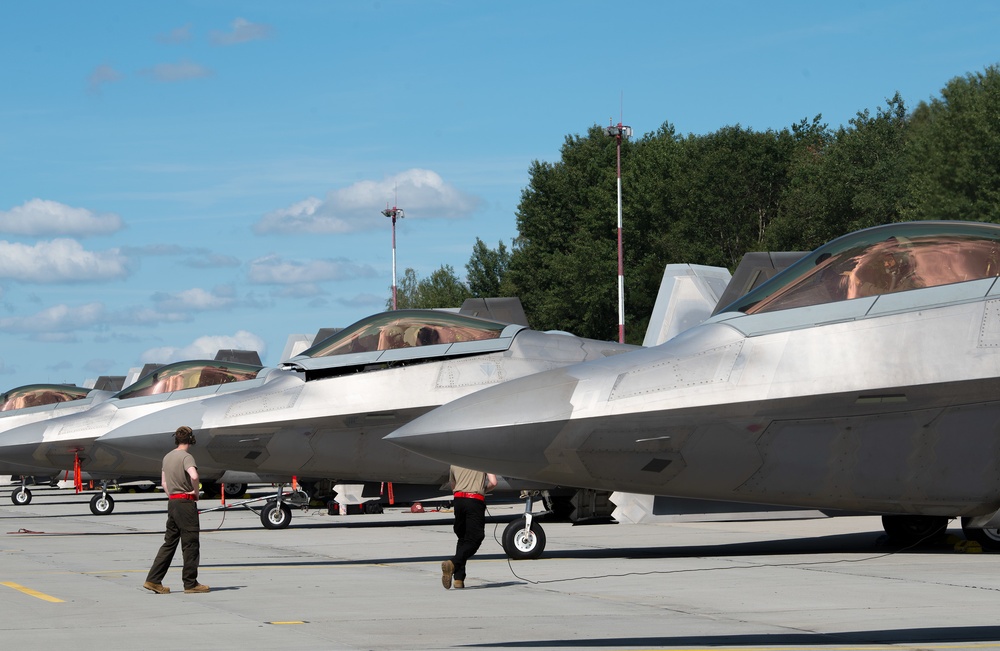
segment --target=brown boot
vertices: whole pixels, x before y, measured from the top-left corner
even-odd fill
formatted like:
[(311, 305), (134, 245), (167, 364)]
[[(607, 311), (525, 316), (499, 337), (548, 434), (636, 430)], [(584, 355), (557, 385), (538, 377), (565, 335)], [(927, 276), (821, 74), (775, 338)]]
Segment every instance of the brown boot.
[(455, 570), (453, 562), (450, 560), (446, 560), (441, 563), (442, 572), (441, 581), (444, 588), (449, 590), (452, 586), (452, 578)]
[(464, 582), (464, 580), (459, 579), (455, 579), (453, 582), (453, 587), (457, 589), (462, 589), (465, 587)]
[(208, 593), (210, 590), (209, 586), (204, 585), (199, 583), (194, 586), (190, 588), (185, 588), (184, 593), (188, 594), (197, 593)]
[(146, 581), (143, 585), (143, 589), (144, 588), (158, 594), (170, 594), (170, 589), (160, 583), (155, 583), (150, 581)]

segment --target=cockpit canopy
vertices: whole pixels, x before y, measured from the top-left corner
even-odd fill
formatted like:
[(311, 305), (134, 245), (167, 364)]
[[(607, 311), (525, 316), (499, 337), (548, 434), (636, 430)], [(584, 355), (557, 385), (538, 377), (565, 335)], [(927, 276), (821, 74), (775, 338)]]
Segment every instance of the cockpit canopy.
[(418, 310), (400, 310), (372, 315), (341, 331), (303, 352), (301, 356), (313, 358), (441, 344), (498, 339), (507, 325), (455, 313)]
[(53, 404), (72, 401), (86, 398), (90, 392), (90, 389), (68, 385), (52, 384), (34, 384), (16, 388), (4, 393), (0, 397), (0, 412)]
[(354, 372), (379, 370), (400, 364), (408, 364), (506, 351), (511, 346), (514, 336), (527, 326), (492, 321), (457, 313), (429, 310), (399, 310), (375, 314), (348, 327), (278, 366), (283, 369), (307, 372), (307, 380)]
[(125, 399), (160, 394), (189, 389), (212, 386), (253, 379), (264, 367), (256, 365), (216, 361), (195, 360), (176, 363), (161, 367), (143, 377), (119, 393), (116, 398)]
[(753, 291), (726, 307), (721, 312), (763, 313), (951, 284), (1000, 276), (1000, 225), (975, 222), (956, 222), (928, 221), (894, 224), (866, 229), (841, 237), (821, 247)]

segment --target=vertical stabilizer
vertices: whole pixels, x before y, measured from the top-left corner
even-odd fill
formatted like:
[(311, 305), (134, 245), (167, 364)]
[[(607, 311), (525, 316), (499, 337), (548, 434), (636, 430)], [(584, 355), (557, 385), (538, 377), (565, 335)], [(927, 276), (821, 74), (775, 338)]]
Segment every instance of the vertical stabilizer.
[(702, 322), (711, 315), (732, 277), (726, 268), (689, 264), (670, 264), (666, 266), (661, 284), (643, 343), (647, 347), (661, 344), (681, 332)]

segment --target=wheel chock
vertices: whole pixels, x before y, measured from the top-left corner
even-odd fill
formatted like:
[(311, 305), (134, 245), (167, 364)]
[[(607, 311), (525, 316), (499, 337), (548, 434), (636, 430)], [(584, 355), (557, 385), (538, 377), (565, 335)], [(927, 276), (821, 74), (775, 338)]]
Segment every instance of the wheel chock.
[(982, 553), (983, 551), (982, 545), (978, 541), (962, 540), (954, 545), (954, 551), (961, 553)]

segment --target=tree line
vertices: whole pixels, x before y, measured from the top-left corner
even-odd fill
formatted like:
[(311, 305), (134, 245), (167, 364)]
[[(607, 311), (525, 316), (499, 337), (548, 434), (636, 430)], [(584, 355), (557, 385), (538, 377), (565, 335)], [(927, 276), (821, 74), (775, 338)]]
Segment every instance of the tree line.
[[(622, 172), (626, 334), (630, 343), (640, 343), (651, 313), (665, 264), (681, 262), (734, 268), (749, 251), (807, 251), (848, 232), (891, 222), (935, 219), (1000, 222), (1000, 68), (994, 66), (950, 80), (938, 96), (909, 110), (898, 92), (873, 113), (863, 109), (846, 125), (831, 129), (819, 115), (779, 130), (758, 131), (736, 125), (703, 135), (679, 135), (669, 122), (638, 138), (622, 143)], [(532, 161), (528, 186), (522, 192), (516, 215), (518, 232), (509, 250), (501, 241), (494, 250), (477, 238), (463, 283), (448, 264), (421, 280), (408, 268), (399, 283), (398, 307), (458, 306), (466, 297), (519, 296), (533, 328), (566, 330), (581, 336), (610, 340), (617, 338), (617, 246), (616, 143), (596, 124), (584, 135), (567, 135), (557, 162)]]

